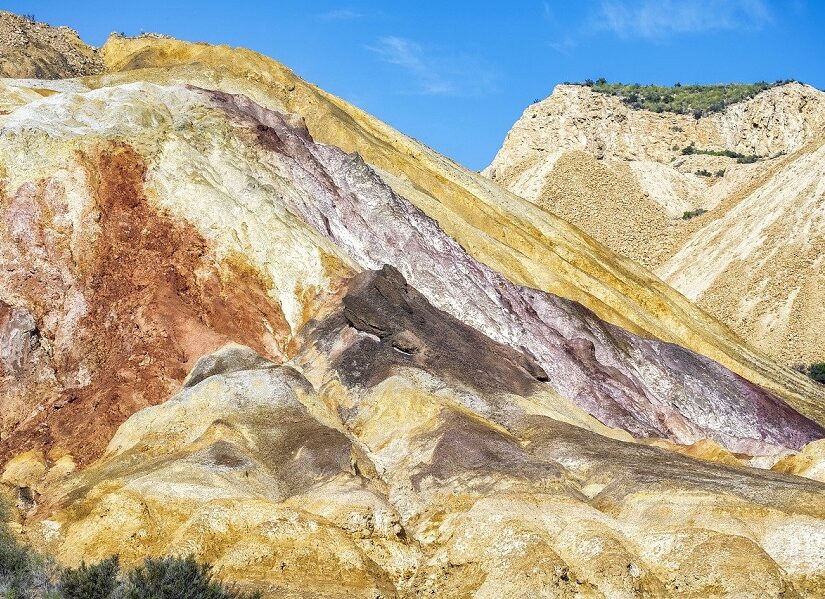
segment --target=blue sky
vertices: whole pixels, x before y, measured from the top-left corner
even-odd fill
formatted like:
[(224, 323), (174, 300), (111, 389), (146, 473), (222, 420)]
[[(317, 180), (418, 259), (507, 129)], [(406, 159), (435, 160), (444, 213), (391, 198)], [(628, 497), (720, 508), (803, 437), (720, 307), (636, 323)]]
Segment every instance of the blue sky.
[(556, 83), (602, 77), (612, 81), (668, 84), (797, 79), (825, 89), (825, 2), (816, 0), (628, 0), (485, 2), (391, 2), (361, 1), (343, 2), (211, 0), (114, 2), (110, 0), (70, 1), (28, 1), (0, 0), (1, 9), (34, 14), (38, 20), (75, 27), (87, 42), (100, 46), (112, 30), (132, 34), (153, 30), (181, 38), (249, 47), (286, 63), (301, 76), (350, 101), (470, 168), (481, 169), (489, 163), (513, 122), (530, 102), (548, 95)]

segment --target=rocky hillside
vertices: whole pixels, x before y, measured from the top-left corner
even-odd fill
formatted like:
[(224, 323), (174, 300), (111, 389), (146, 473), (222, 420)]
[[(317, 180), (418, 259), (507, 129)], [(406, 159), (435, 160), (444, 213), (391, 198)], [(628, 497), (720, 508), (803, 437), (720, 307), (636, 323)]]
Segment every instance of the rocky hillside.
[(3, 487), (19, 507), (18, 529), (29, 541), (69, 565), (119, 554), (126, 565), (150, 555), (193, 553), (239, 584), (275, 597), (412, 597), (583, 596), (594, 597), (807, 596), (825, 587), (825, 486), (821, 478), (825, 394), (817, 385), (759, 353), (643, 268), (619, 256), (566, 222), (458, 165), (299, 78), (280, 64), (250, 51), (159, 38), (114, 36), (101, 50), (107, 72), (70, 81), (4, 81), (0, 93), (8, 113), (0, 117), (0, 206), (6, 226), (0, 232), (0, 451)]
[(773, 87), (720, 112), (700, 117), (635, 109), (621, 99), (578, 85), (558, 86), (550, 97), (529, 107), (514, 126), (486, 174), (519, 195), (565, 218), (614, 250), (641, 263), (766, 353), (786, 364), (821, 362), (825, 325), (817, 315), (825, 285), (820, 262), (825, 238), (820, 152), (825, 138), (825, 93), (797, 82)]
[(33, 16), (21, 16), (0, 10), (0, 77), (24, 79), (59, 79), (94, 74), (102, 71), (102, 62), (96, 50), (83, 42), (75, 31), (67, 27), (51, 27), (44, 23), (37, 22)]

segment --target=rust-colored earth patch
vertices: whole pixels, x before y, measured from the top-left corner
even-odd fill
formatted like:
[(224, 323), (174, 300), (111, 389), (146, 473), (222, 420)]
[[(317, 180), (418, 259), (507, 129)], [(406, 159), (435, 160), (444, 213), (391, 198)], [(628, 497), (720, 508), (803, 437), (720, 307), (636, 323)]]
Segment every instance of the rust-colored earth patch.
[[(50, 239), (55, 208), (43, 199), (50, 182), (26, 186), (25, 192), (0, 205), (12, 226), (2, 242), (5, 264), (13, 266), (3, 279), (17, 291), (16, 303), (31, 311), (50, 354), (61, 391), (46, 397), (31, 395), (27, 405), (32, 416), (5, 433), (0, 445), (0, 462), (32, 447), (48, 451), (56, 446), (73, 454), (81, 466), (99, 455), (118, 426), (135, 411), (164, 400), (175, 391), (197, 358), (230, 341), (245, 344), (273, 360), (282, 361), (291, 332), (278, 304), (268, 296), (266, 281), (238, 256), (217, 262), (206, 240), (190, 224), (162, 213), (148, 204), (142, 187), (146, 169), (142, 157), (129, 146), (112, 144), (79, 154), (97, 211), (86, 230), (72, 232), (91, 239), (82, 255), (74, 255), (66, 239)], [(60, 339), (49, 339), (40, 322), (69, 321), (70, 297), (81, 297), (86, 311)], [(5, 403), (7, 386), (0, 380), (0, 403)]]

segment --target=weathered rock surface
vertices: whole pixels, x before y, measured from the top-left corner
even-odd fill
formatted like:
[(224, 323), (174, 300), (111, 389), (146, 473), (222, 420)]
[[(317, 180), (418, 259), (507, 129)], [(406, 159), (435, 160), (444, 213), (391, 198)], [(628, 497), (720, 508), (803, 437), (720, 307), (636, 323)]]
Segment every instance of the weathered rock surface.
[(250, 51), (166, 39), (114, 37), (101, 49), (111, 74), (88, 82), (94, 86), (137, 81), (197, 85), (205, 88), (245, 95), (263, 107), (300, 115), (314, 139), (360, 155), (392, 188), (433, 219), (472, 256), (515, 283), (577, 301), (603, 319), (631, 331), (681, 345), (720, 362), (739, 375), (777, 393), (807, 415), (825, 421), (825, 390), (788, 367), (781, 367), (745, 343), (724, 326), (645, 270), (612, 254), (574, 226), (505, 191), (485, 177), (470, 172), (343, 101), (303, 81), (280, 64)]
[[(759, 441), (789, 444), (788, 434), (804, 433), (795, 441), (804, 443), (822, 434), (819, 428), (809, 429), (770, 400), (711, 362), (674, 347), (633, 337), (618, 328), (601, 322), (582, 307), (547, 294), (517, 286), (469, 256), (430, 219), (382, 183), (367, 165), (335, 148), (316, 146), (302, 131), (290, 127), (279, 115), (252, 108), (246, 98), (221, 98), (221, 103), (240, 105), (259, 132), (264, 125), (278, 143), (271, 148), (289, 161), (296, 181), (307, 193), (284, 198), (304, 199), (288, 206), (366, 268), (375, 268), (387, 262), (402, 270), (414, 286), (424, 291), (435, 304), (501, 342), (524, 349), (537, 360), (554, 390), (595, 415), (604, 423), (641, 436), (665, 436), (689, 443), (708, 435), (744, 453), (758, 452)], [(767, 432), (760, 423), (775, 422), (785, 433)], [(689, 372), (689, 380), (672, 378), (679, 371)], [(742, 422), (756, 424), (756, 428), (742, 429)], [(702, 400), (693, 390), (701, 388)]]
[(96, 74), (103, 71), (103, 63), (96, 50), (83, 42), (75, 31), (67, 27), (54, 27), (35, 21), (33, 17), (20, 16), (4, 11), (0, 11), (0, 76), (21, 79), (58, 79)]
[[(259, 275), (250, 269), (239, 255), (216, 258), (208, 253), (206, 241), (193, 227), (165, 215), (144, 201), (144, 159), (127, 146), (88, 140), (85, 148), (67, 147), (63, 159), (42, 171), (26, 173), (26, 163), (16, 162), (15, 135), (4, 129), (0, 152), (6, 165), (15, 164), (15, 173), (6, 183), (1, 207), (5, 227), (0, 232), (3, 297), (11, 323), (16, 315), (25, 325), (4, 325), (9, 340), (4, 361), (4, 395), (12, 393), (14, 407), (0, 415), (3, 435), (0, 452), (5, 457), (32, 447), (59, 448), (86, 462), (103, 448), (119, 424), (138, 409), (164, 400), (172, 393), (196, 359), (230, 340), (243, 342), (277, 358), (288, 327), (276, 301), (269, 301)], [(23, 176), (26, 182), (7, 186), (17, 176)], [(31, 152), (28, 160), (35, 163), (37, 152)]]
[[(114, 436), (103, 459), (40, 497), (39, 513), (52, 515), (30, 528), (31, 534), (69, 564), (118, 552), (127, 564), (147, 554), (190, 552), (214, 562), (224, 575), (278, 597), (410, 597), (432, 594), (443, 597), (538, 596), (636, 597), (641, 596), (732, 596), (799, 597), (815, 595), (825, 582), (825, 486), (802, 478), (703, 462), (656, 448), (610, 439), (590, 430), (585, 419), (577, 427), (535, 410), (542, 394), (523, 393), (518, 404), (506, 390), (525, 371), (515, 363), (488, 374), (488, 381), (473, 381), (474, 364), (459, 365), (464, 372), (429, 373), (415, 357), (395, 351), (398, 333), (383, 339), (345, 325), (337, 331), (327, 325), (324, 341), (342, 349), (328, 371), (312, 360), (319, 391), (293, 369), (283, 366), (219, 372), (185, 389), (169, 401), (133, 415)], [(384, 288), (386, 272), (360, 274), (337, 314), (344, 321), (366, 284)], [(488, 359), (489, 343), (475, 349), (480, 360)], [(393, 367), (387, 369), (387, 352), (399, 353)], [(502, 387), (499, 393), (485, 389), (494, 378)], [(364, 369), (373, 374), (368, 387), (361, 384)], [(432, 350), (425, 341), (420, 352)]]
[[(778, 86), (714, 115), (696, 119), (692, 116), (634, 110), (615, 97), (603, 95), (583, 86), (558, 86), (550, 97), (527, 108), (510, 133), (486, 173), (512, 191), (565, 218), (611, 248), (651, 268), (665, 280), (764, 352), (788, 365), (822, 360), (820, 339), (825, 337), (825, 328), (815, 306), (822, 306), (824, 282), (820, 262), (825, 234), (822, 225), (821, 157), (825, 130), (825, 92), (793, 82)], [(762, 157), (756, 164), (742, 164), (725, 156), (681, 155), (688, 145), (701, 150), (725, 150)], [(683, 213), (701, 209), (709, 212), (686, 222)]]
[[(65, 304), (45, 305), (46, 273), (34, 279), (29, 274), (57, 270), (62, 283), (76, 295), (78, 330), (69, 327), (72, 319), (64, 316), (50, 343), (77, 358), (62, 358), (63, 395), (37, 404), (51, 408), (9, 437), (5, 447), (50, 446), (55, 438), (72, 454), (78, 451), (71, 438), (83, 443), (85, 459), (101, 446), (89, 443), (81, 426), (90, 408), (102, 400), (111, 403), (115, 415), (101, 431), (99, 444), (132, 411), (168, 396), (186, 366), (227, 339), (245, 341), (272, 357), (289, 357), (293, 336), (313, 313), (313, 304), (345, 274), (392, 263), (434, 304), (495, 340), (528, 353), (555, 391), (611, 426), (641, 437), (665, 437), (687, 444), (709, 436), (736, 451), (752, 454), (772, 453), (778, 445), (795, 449), (823, 435), (823, 429), (795, 413), (784, 402), (711, 361), (674, 346), (629, 334), (569, 300), (517, 285), (467, 254), (437, 223), (391, 189), (365, 162), (334, 147), (316, 144), (305, 129), (243, 97), (151, 84), (133, 84), (68, 95), (21, 107), (4, 124), (8, 153), (46, 135), (54, 142), (78, 140), (89, 146), (97, 188), (76, 184), (70, 197), (56, 182), (50, 155), (40, 187), (57, 191), (43, 195), (50, 211), (88, 213), (88, 238), (81, 226), (65, 237), (90, 248), (41, 258), (34, 240), (49, 233), (47, 221), (34, 218), (42, 204), (33, 182), (18, 183), (7, 215), (28, 234), (10, 238), (9, 288), (26, 293), (15, 302), (41, 311), (43, 322), (59, 319), (47, 310), (66, 310)], [(246, 181), (254, 180), (259, 196), (226, 188), (236, 185), (239, 163)], [(168, 119), (167, 127), (142, 128), (146, 118)], [(62, 123), (66, 104), (72, 108), (72, 128)], [(96, 118), (98, 103), (106, 102), (108, 119)], [(90, 266), (90, 274), (70, 256), (82, 254)], [(62, 160), (75, 162), (79, 153), (74, 147)], [(270, 225), (256, 235), (255, 219)], [(203, 196), (217, 194), (218, 201), (204, 205)], [(239, 244), (239, 232), (257, 240)], [(86, 198), (77, 209), (64, 202)], [(191, 180), (181, 175), (186, 172), (199, 173)], [(144, 318), (156, 326), (140, 327)], [(235, 210), (242, 218), (225, 218)], [(126, 373), (123, 360), (134, 365)]]
[(24, 535), (68, 564), (118, 554), (129, 565), (148, 555), (190, 552), (215, 564), (223, 575), (276, 597), (735, 596), (799, 597), (818, 593), (825, 582), (825, 494), (815, 466), (825, 413), (817, 387), (750, 348), (655, 277), (548, 213), (467, 171), (252, 52), (152, 37), (115, 37), (102, 50), (109, 73), (69, 82), (6, 82), (0, 89), (0, 182), (0, 331), (1, 481), (18, 503)]

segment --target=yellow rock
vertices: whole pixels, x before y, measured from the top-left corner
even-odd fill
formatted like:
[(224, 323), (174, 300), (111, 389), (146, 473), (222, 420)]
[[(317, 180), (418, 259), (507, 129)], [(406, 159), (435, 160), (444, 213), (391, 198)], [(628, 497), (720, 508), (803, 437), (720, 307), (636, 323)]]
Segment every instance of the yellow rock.
[(784, 458), (777, 462), (771, 469), (775, 471), (803, 476), (823, 482), (825, 482), (825, 440), (818, 440), (808, 444), (797, 454), (791, 455)]
[(657, 447), (684, 454), (695, 458), (707, 460), (733, 466), (740, 466), (747, 465), (747, 460), (738, 458), (732, 453), (717, 443), (710, 439), (702, 439), (690, 445), (681, 445), (662, 439), (658, 439), (650, 441), (642, 441)]
[(7, 463), (0, 479), (2, 483), (18, 487), (28, 487), (36, 490), (40, 489), (48, 469), (44, 455), (40, 451), (32, 450), (19, 454), (13, 458)]
[(44, 484), (49, 485), (53, 484), (62, 479), (68, 476), (74, 472), (76, 468), (75, 462), (72, 456), (67, 454), (62, 456), (53, 463), (46, 474), (44, 480)]
[[(127, 567), (147, 555), (190, 554), (213, 563), (222, 576), (271, 596), (355, 597), (435, 595), (441, 597), (558, 596), (606, 598), (662, 597), (749, 596), (759, 590), (766, 597), (804, 596), (825, 585), (825, 502), (821, 485), (810, 480), (710, 462), (606, 436), (611, 431), (560, 399), (537, 394), (514, 404), (498, 394), (475, 394), (426, 372), (402, 368), (371, 389), (346, 387), (316, 363), (310, 371), (324, 391), (320, 394), (291, 366), (274, 366), (235, 345), (199, 361), (181, 392), (165, 403), (136, 413), (120, 427), (102, 460), (49, 486), (37, 515), (26, 523), (27, 536), (62, 562), (97, 561), (117, 552)], [(700, 442), (687, 451), (720, 460), (726, 457), (716, 445)]]

